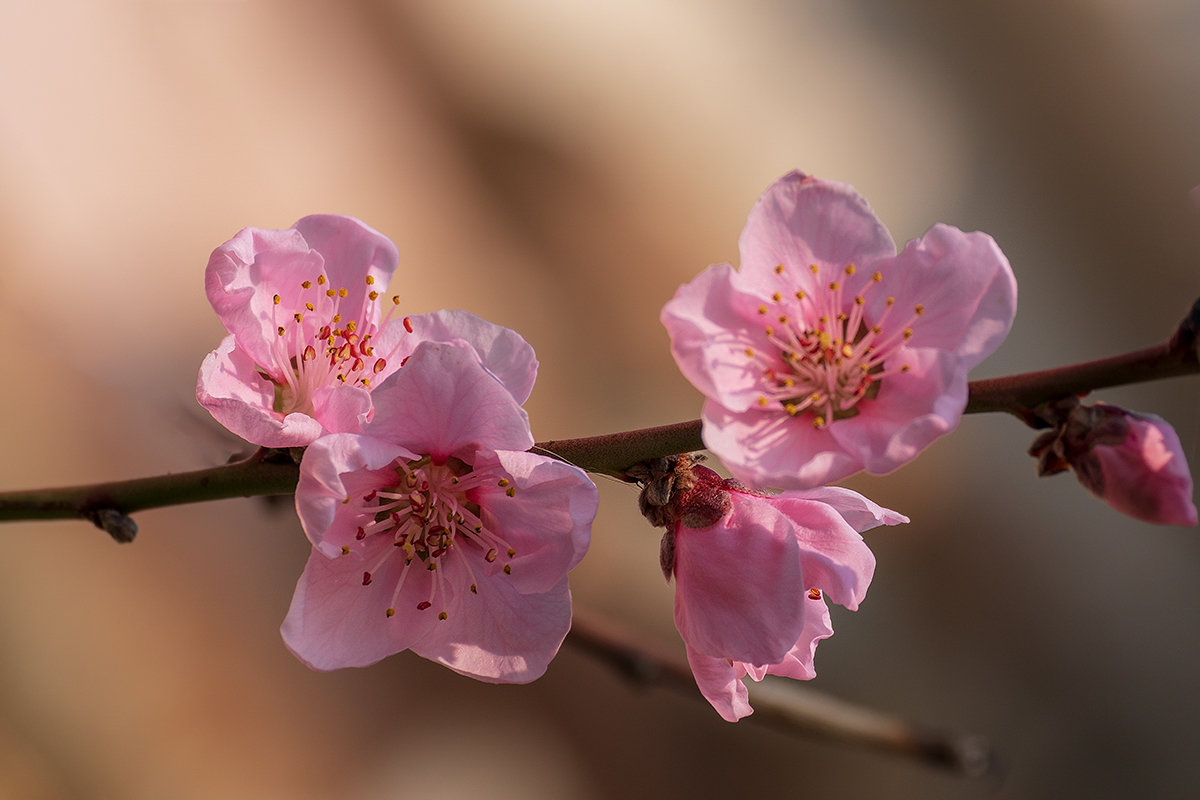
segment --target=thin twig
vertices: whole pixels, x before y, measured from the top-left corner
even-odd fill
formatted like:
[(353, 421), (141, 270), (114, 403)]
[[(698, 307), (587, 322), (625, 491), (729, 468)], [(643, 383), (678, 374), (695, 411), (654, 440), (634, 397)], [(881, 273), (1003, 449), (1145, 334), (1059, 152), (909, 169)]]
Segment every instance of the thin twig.
[[(750, 683), (750, 700), (756, 711), (745, 719), (793, 734), (840, 742), (908, 758), (971, 777), (993, 774), (996, 763), (991, 747), (980, 737), (919, 725), (890, 714), (840, 700), (791, 681), (768, 678), (763, 683)], [(603, 662), (634, 683), (668, 688), (702, 701), (686, 659), (657, 646), (634, 644), (628, 633), (610, 621), (575, 608), (569, 642)]]

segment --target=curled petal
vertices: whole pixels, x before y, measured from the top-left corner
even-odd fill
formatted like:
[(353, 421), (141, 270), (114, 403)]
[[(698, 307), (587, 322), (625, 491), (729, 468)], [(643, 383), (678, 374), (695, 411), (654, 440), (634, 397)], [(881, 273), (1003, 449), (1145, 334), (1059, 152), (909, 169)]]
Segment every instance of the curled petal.
[(249, 442), (266, 447), (295, 447), (308, 445), (324, 432), (321, 424), (311, 417), (302, 413), (283, 414), (270, 410), (274, 401), (275, 384), (261, 375), (257, 366), (244, 351), (238, 348), (233, 335), (229, 335), (202, 362), (197, 384), (197, 400), (221, 425)]
[(748, 691), (733, 662), (728, 659), (706, 655), (688, 645), (686, 652), (688, 661), (701, 693), (726, 721), (734, 722), (754, 712), (748, 701)]

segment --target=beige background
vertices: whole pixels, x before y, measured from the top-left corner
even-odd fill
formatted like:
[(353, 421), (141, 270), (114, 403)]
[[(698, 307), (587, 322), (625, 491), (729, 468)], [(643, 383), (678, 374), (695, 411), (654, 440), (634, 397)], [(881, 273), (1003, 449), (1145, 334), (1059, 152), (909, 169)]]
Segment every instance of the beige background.
[[(1191, 0), (827, 2), (349, 2), (0, 0), (0, 318), (4, 325), (0, 485), (17, 488), (130, 477), (218, 464), (239, 447), (194, 405), (195, 370), (223, 333), (201, 291), (207, 253), (243, 226), (280, 227), (317, 210), (355, 214), (397, 241), (403, 260), (393, 286), (411, 312), (459, 306), (518, 329), (538, 348), (542, 377), (528, 406), (538, 439), (586, 435), (696, 417), (700, 397), (675, 371), (656, 315), (664, 300), (711, 261), (736, 260), (736, 239), (751, 203), (775, 177), (794, 167), (857, 185), (901, 242), (939, 220), (992, 233), (1010, 257), (1022, 288), (1012, 336), (978, 376), (1041, 368), (1151, 344), (1167, 336), (1200, 288), (1200, 221), (1186, 194), (1200, 179), (1200, 12)], [(1002, 782), (967, 783), (905, 762), (720, 720), (706, 705), (659, 691), (635, 691), (586, 656), (566, 648), (542, 681), (528, 687), (488, 687), (405, 654), (365, 670), (312, 674), (285, 651), (276, 632), (308, 549), (288, 504), (238, 500), (141, 514), (139, 541), (120, 548), (83, 523), (7, 524), (0, 535), (0, 798), (631, 797), (793, 795), (861, 797), (1180, 797), (1200, 779), (1196, 753), (1200, 540), (1195, 530), (1157, 529), (1116, 515), (1065, 476), (1039, 482), (1024, 451), (1033, 434), (1007, 418), (973, 418), (898, 475), (851, 484), (912, 517), (912, 525), (871, 535), (881, 566), (862, 611), (836, 617), (839, 634), (820, 648), (816, 688), (928, 722), (989, 735), (1007, 760)], [(657, 534), (637, 517), (633, 489), (606, 481), (591, 555), (573, 576), (576, 600), (676, 649), (669, 590), (657, 572)], [(1196, 379), (1105, 392), (1103, 398), (1170, 418), (1194, 463), (1200, 463)]]

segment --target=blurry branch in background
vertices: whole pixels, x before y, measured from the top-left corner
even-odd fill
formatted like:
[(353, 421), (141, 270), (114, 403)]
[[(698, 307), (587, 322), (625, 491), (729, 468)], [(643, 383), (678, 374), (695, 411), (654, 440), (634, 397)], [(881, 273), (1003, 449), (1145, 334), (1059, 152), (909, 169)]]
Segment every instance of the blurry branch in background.
[[(131, 542), (137, 528), (128, 514), (151, 508), (230, 498), (293, 493), (298, 479), (299, 450), (261, 449), (247, 459), (223, 466), (177, 474), (72, 487), (0, 492), (0, 521), (82, 518), (93, 522), (119, 542)], [(966, 414), (1001, 411), (1013, 414), (1035, 428), (1048, 424), (1034, 411), (1039, 405), (1102, 388), (1200, 373), (1197, 342), (1200, 331), (1200, 300), (1196, 301), (1171, 338), (1158, 346), (1080, 364), (998, 378), (971, 382)], [(609, 475), (627, 481), (635, 480), (625, 471), (642, 461), (704, 449), (700, 419), (685, 422), (605, 435), (536, 443), (533, 452), (549, 455), (593, 473)]]
[[(756, 711), (743, 721), (759, 723), (783, 732), (885, 752), (974, 778), (995, 773), (996, 762), (990, 746), (980, 737), (918, 725), (895, 716), (837, 699), (790, 681), (768, 679), (749, 683), (750, 699)], [(704, 702), (685, 658), (662, 647), (636, 644), (627, 630), (576, 607), (567, 642), (606, 664), (635, 684), (660, 686)]]

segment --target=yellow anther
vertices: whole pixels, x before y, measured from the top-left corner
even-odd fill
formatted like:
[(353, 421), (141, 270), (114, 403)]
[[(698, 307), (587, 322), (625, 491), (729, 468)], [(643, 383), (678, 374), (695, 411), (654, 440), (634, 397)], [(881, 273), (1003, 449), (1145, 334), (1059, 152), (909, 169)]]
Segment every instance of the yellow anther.
[(337, 293), (340, 298), (346, 298), (348, 295), (348, 290), (344, 287), (338, 289)]
[(311, 288), (312, 284), (312, 282), (308, 280), (306, 280), (302, 282), (301, 283), (302, 288), (307, 289)]
[(798, 414), (799, 410), (797, 406), (793, 403), (787, 403), (783, 405), (787, 415), (794, 416)]
[(393, 294), (392, 299), (393, 304), (398, 306), (400, 302), (400, 299), (398, 295), (394, 295)]
[(471, 593), (476, 594), (478, 593), (477, 585), (473, 583), (469, 586)]
[(369, 274), (365, 277), (365, 281), (367, 285), (373, 285), (375, 281), (374, 276)]
[(305, 308), (309, 311), (313, 311), (316, 309), (315, 308), (311, 302), (306, 302), (305, 304)]
[(341, 320), (341, 316), (342, 315), (338, 314), (332, 318), (331, 323), (335, 324), (339, 323)]
[(281, 303), (281, 299), (280, 295), (276, 294), (273, 297), (273, 301), (275, 305), (279, 305)]
[(819, 267), (815, 264), (810, 264), (809, 268), (811, 273), (815, 275), (819, 273)]
[(860, 295), (856, 296), (854, 301), (856, 305), (863, 306), (866, 300)]
[(395, 612), (395, 608), (387, 608), (385, 613), (386, 617), (390, 618), (394, 616)]
[(906, 328), (903, 333), (903, 338), (907, 340), (912, 337), (914, 332), (912, 328)]
[(901, 372), (904, 373), (911, 371), (911, 366), (906, 364), (901, 366)]
[(835, 291), (835, 292), (839, 290), (840, 286), (839, 282), (835, 281), (828, 284), (829, 291)]
[(766, 397), (761, 396), (757, 398), (757, 404), (761, 407), (768, 407), (768, 401)]
[(298, 324), (302, 321), (302, 314), (298, 312), (293, 315), (294, 319)]
[(888, 297), (886, 301), (886, 304), (889, 308), (895, 305), (895, 298), (893, 297)]
[(825, 427), (826, 422), (823, 416), (818, 415), (813, 418), (812, 424), (814, 428), (819, 429)]
[(760, 305), (757, 310), (760, 315), (764, 315), (766, 314), (768, 309), (765, 305)]
[(745, 348), (744, 353), (747, 357), (752, 358), (755, 356), (755, 351), (751, 348)]
[(852, 347), (848, 344), (844, 344), (841, 349), (842, 355), (846, 357), (850, 357), (853, 355), (853, 351)]
[(915, 313), (919, 316), (924, 315), (925, 311), (923, 304), (917, 304), (914, 309)]
[(786, 315), (782, 315), (778, 317), (778, 322), (782, 324), (786, 324), (789, 319)]
[(352, 321), (348, 322), (346, 326), (346, 331), (352, 333), (357, 330), (357, 325), (356, 321)]
[(795, 386), (795, 380), (789, 377), (781, 381), (781, 385), (786, 388), (791, 388)]
[(440, 613), (439, 611), (438, 619), (443, 621), (447, 619), (448, 615), (446, 611), (441, 611)]
[(873, 334), (878, 335), (882, 332), (882, 328), (879, 326), (872, 326), (871, 330)]
[(317, 281), (318, 285), (323, 285), (325, 284), (327, 280), (325, 276), (323, 275), (319, 275)]
[(327, 297), (331, 298), (335, 297), (337, 293), (335, 289), (329, 288), (331, 289), (326, 290), (326, 293)]
[(848, 264), (845, 269), (845, 274), (849, 276), (855, 274), (857, 268), (852, 264)]
[(798, 290), (795, 294), (796, 299), (802, 301), (806, 298), (806, 293), (802, 290)]
[(280, 337), (281, 336), (285, 335), (285, 331), (284, 327), (281, 326), (277, 328), (277, 333)]
[(347, 546), (343, 546), (342, 545), (341, 550), (342, 555), (348, 555), (350, 552), (350, 548)]
[(882, 280), (882, 272), (876, 271), (872, 276), (872, 281), (877, 283)]
[(368, 294), (369, 300), (374, 301), (378, 299), (379, 295), (378, 291), (373, 290)]
[(773, 327), (769, 326), (766, 326), (764, 330), (765, 330), (766, 335), (769, 337), (774, 335), (774, 331)]
[(503, 568), (503, 572), (507, 575), (511, 575), (512, 569), (510, 564), (505, 564)]
[(774, 270), (776, 274), (782, 274), (785, 269), (784, 265), (778, 264)]
[(776, 302), (780, 302), (783, 296), (778, 292), (774, 292), (772, 295), (772, 300)]
[(507, 556), (508, 558), (512, 558), (516, 554), (516, 550), (510, 547), (507, 551)]
[(507, 487), (511, 482), (506, 478), (502, 478), (497, 481), (497, 485), (502, 488)]

